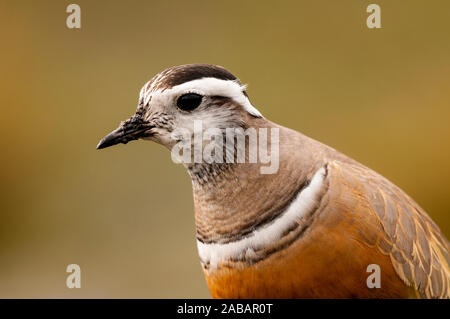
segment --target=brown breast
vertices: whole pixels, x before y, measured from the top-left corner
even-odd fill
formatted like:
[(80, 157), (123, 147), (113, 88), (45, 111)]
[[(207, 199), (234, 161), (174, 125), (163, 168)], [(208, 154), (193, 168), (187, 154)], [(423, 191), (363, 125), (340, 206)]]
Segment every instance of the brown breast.
[[(445, 238), (437, 238), (428, 231), (431, 220), (416, 209), (400, 213), (411, 215), (411, 221), (419, 220), (420, 226), (427, 229), (427, 233), (414, 232), (415, 238), (402, 238), (395, 230), (407, 228), (400, 214), (394, 214), (392, 208), (382, 203), (373, 204), (381, 199), (373, 197), (372, 187), (377, 186), (384, 196), (394, 196), (393, 191), (400, 191), (385, 179), (373, 181), (382, 177), (360, 165), (336, 162), (330, 163), (328, 177), (329, 187), (320, 204), (309, 227), (299, 235), (297, 239), (286, 247), (268, 254), (266, 258), (253, 263), (242, 261), (235, 261), (219, 264), (217, 268), (204, 269), (207, 282), (213, 298), (403, 298), (426, 297), (448, 297), (448, 262), (441, 251), (436, 251), (439, 245), (443, 246), (443, 253), (447, 252), (448, 244)], [(381, 288), (368, 288), (366, 281), (369, 275), (366, 268), (371, 264), (379, 265), (381, 272)], [(425, 245), (417, 239), (425, 235), (426, 245), (430, 250), (427, 255), (440, 254), (441, 258), (436, 261), (439, 272), (420, 260)], [(425, 284), (413, 274), (420, 274), (424, 267), (428, 275)], [(412, 270), (412, 274), (401, 272), (406, 267)], [(432, 286), (437, 277), (440, 282)], [(399, 206), (401, 200), (396, 197)], [(412, 247), (410, 254), (407, 247)], [(394, 234), (390, 233), (393, 228)]]

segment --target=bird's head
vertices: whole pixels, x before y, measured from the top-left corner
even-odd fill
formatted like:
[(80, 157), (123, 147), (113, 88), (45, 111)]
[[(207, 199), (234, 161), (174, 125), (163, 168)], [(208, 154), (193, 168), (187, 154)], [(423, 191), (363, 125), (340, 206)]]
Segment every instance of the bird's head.
[(186, 132), (194, 135), (194, 121), (201, 121), (203, 129), (214, 128), (222, 129), (237, 127), (245, 127), (249, 119), (262, 117), (258, 110), (253, 107), (248, 98), (245, 88), (235, 76), (222, 67), (204, 64), (190, 64), (169, 68), (158, 74), (143, 86), (140, 92), (138, 107), (135, 114), (129, 119), (121, 123), (119, 127), (103, 138), (97, 146), (98, 150), (117, 144), (139, 139), (145, 139), (152, 140), (165, 146), (170, 149), (177, 143), (186, 136)]

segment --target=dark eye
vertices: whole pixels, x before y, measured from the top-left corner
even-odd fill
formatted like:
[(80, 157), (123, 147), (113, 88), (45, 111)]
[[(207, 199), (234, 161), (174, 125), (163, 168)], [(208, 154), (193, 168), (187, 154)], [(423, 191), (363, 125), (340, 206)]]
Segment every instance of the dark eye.
[(190, 111), (194, 110), (196, 108), (200, 105), (202, 100), (202, 96), (198, 94), (194, 93), (188, 93), (179, 97), (177, 101), (177, 105), (181, 110)]

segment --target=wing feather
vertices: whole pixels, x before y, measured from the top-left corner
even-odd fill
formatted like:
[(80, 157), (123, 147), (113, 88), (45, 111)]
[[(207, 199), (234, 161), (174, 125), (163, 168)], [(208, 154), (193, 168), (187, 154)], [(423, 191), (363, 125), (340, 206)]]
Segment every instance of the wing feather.
[(359, 196), (363, 196), (368, 206), (377, 217), (384, 230), (376, 239), (366, 235), (361, 237), (370, 245), (376, 244), (377, 248), (385, 255), (389, 255), (392, 263), (397, 273), (406, 284), (414, 287), (422, 298), (450, 298), (450, 270), (449, 243), (438, 227), (418, 204), (400, 189), (383, 177), (371, 170), (356, 163), (335, 161), (331, 164), (337, 167), (344, 177), (346, 184), (352, 188)]

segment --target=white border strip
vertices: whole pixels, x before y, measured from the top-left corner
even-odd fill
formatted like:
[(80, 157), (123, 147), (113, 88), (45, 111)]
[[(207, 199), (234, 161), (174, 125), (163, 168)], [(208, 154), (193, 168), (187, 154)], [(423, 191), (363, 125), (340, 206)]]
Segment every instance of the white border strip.
[(261, 227), (261, 229), (256, 230), (249, 236), (237, 241), (224, 244), (207, 244), (197, 241), (199, 255), (203, 263), (209, 262), (212, 267), (217, 267), (218, 263), (234, 258), (244, 257), (251, 257), (255, 251), (280, 239), (283, 233), (293, 226), (294, 224), (299, 222), (304, 215), (311, 211), (316, 204), (323, 185), (326, 170), (322, 166), (314, 175), (309, 185), (298, 194), (296, 198), (284, 212), (271, 224)]
[(146, 105), (149, 101), (150, 96), (158, 96), (161, 98), (165, 97), (167, 98), (180, 95), (186, 93), (197, 93), (206, 96), (224, 96), (232, 99), (243, 106), (247, 112), (256, 117), (262, 117), (262, 115), (250, 102), (247, 96), (244, 95), (245, 85), (240, 85), (237, 81), (229, 80), (223, 80), (212, 77), (206, 77), (200, 79), (189, 81), (173, 87), (170, 89), (159, 90), (153, 91), (152, 87), (145, 89), (148, 83), (141, 89), (140, 97)]

